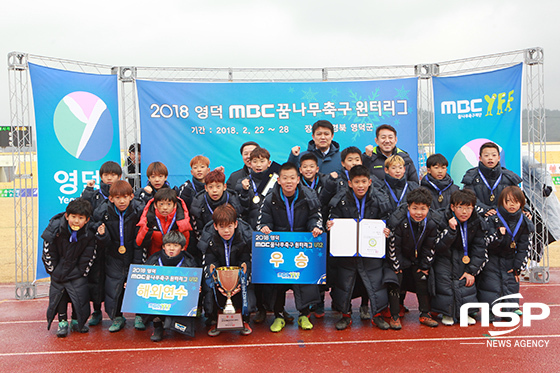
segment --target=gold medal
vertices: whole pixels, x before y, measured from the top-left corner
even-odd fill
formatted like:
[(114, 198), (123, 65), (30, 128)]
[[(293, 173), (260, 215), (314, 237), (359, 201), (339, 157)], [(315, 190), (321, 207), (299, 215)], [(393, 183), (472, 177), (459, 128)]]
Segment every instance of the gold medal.
[(121, 254), (125, 254), (126, 252), (126, 247), (124, 246), (120, 246), (118, 250), (119, 253)]
[(71, 229), (74, 231), (79, 231), (80, 227), (76, 225), (72, 225), (74, 226), (71, 226)]
[(510, 245), (511, 248), (514, 249), (516, 248), (516, 244), (515, 241), (512, 241)]
[(491, 194), (489, 200), (490, 198), (491, 203), (492, 202), (496, 199), (495, 198), (494, 194)]
[(260, 201), (260, 197), (257, 195), (256, 194), (253, 198), (253, 202), (256, 204), (258, 204)]
[(438, 202), (441, 202), (439, 203), (443, 202), (444, 198), (442, 194), (440, 194), (438, 198)]
[(463, 256), (462, 261), (464, 264), (468, 264), (470, 263), (470, 259), (466, 254), (465, 256)]

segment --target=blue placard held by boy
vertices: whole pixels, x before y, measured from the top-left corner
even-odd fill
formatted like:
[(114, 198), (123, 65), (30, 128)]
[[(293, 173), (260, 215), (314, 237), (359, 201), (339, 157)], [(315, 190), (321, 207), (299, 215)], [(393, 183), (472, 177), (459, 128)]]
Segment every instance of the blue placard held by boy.
[(123, 312), (158, 315), (177, 316), (196, 316), (200, 286), (202, 275), (202, 269), (177, 266), (169, 266), (161, 265), (157, 266), (131, 265), (122, 307)]
[(326, 233), (314, 238), (311, 232), (272, 232), (268, 235), (258, 232), (253, 232), (253, 260), (252, 275), (254, 283), (281, 284), (326, 284)]

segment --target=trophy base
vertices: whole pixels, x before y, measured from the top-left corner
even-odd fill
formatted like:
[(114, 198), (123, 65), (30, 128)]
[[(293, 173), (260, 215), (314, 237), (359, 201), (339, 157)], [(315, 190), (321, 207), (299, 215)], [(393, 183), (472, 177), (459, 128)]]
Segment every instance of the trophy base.
[(218, 331), (236, 331), (244, 329), (242, 316), (241, 313), (237, 313), (233, 314), (219, 314), (216, 327)]

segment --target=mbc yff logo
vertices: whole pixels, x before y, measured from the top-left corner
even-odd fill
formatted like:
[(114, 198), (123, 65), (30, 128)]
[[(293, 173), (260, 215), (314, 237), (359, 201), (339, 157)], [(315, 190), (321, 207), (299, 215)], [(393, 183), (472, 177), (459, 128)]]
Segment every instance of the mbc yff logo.
[[(518, 293), (501, 297), (492, 303), (492, 312), (496, 317), (507, 318), (511, 321), (506, 321), (494, 322), (493, 325), (500, 328), (514, 328), (500, 331), (489, 331), (490, 336), (500, 336), (511, 332), (519, 328), (521, 320), (520, 316), (512, 311), (519, 308), (519, 303), (514, 301), (501, 302), (510, 299), (519, 299), (524, 298)], [(543, 303), (535, 303), (525, 302), (522, 307), (523, 315), (523, 319), (522, 323), (523, 327), (531, 326), (531, 320), (545, 320), (550, 314), (550, 310), (549, 306)], [(489, 326), (489, 317), (490, 307), (488, 303), (466, 303), (460, 307), (460, 326), (464, 327), (468, 326), (468, 314), (471, 309), (480, 309), (481, 320), (481, 324), (484, 328)], [(540, 313), (532, 313), (535, 309), (540, 309)]]

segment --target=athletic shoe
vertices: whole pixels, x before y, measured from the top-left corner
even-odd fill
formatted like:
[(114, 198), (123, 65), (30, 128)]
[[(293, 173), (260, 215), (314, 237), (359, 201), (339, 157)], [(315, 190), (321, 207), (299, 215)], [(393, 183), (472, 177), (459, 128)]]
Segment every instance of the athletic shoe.
[(252, 333), (252, 329), (251, 328), (247, 322), (245, 322), (243, 323), (244, 329), (242, 329), (240, 333), (243, 335), (250, 335)]
[(88, 323), (89, 326), (95, 326), (102, 322), (102, 312), (99, 310), (97, 310), (93, 312), (90, 319)]
[(442, 324), (448, 326), (450, 326), (454, 325), (454, 321), (453, 317), (445, 315), (443, 315), (442, 320)]
[(78, 321), (74, 319), (72, 319), (71, 323), (71, 327), (72, 331), (78, 331), (81, 333), (85, 333), (89, 332), (89, 327), (86, 325), (83, 326), (81, 330), (78, 330)]
[(284, 308), (282, 312), (282, 315), (285, 321), (289, 323), (293, 322), (294, 321), (294, 317), (290, 314), (289, 314), (285, 308)]
[(314, 316), (319, 319), (324, 317), (325, 315), (324, 303), (319, 303), (321, 304), (317, 304), (313, 312), (314, 312)]
[(263, 322), (266, 320), (266, 316), (267, 314), (265, 309), (258, 309), (253, 320), (253, 322), (258, 324)]
[(523, 314), (523, 312), (519, 309), (517, 309), (513, 312), (516, 314), (520, 316), (524, 315)]
[(284, 319), (281, 317), (276, 317), (272, 325), (270, 326), (270, 330), (273, 332), (281, 332), (284, 327), (286, 323)]
[(154, 327), (154, 331), (151, 337), (150, 336), (151, 341), (156, 342), (160, 342), (163, 338), (164, 330), (162, 325), (160, 325)]
[(476, 320), (473, 317), (469, 316), (468, 317), (468, 325), (474, 325), (476, 324)]
[(369, 311), (369, 307), (367, 306), (360, 306), (360, 319), (365, 320), (371, 319), (371, 315)]
[(419, 322), (424, 325), (431, 327), (436, 327), (438, 326), (438, 322), (431, 317), (429, 313), (422, 313), (419, 318)]
[(336, 329), (339, 330), (343, 330), (352, 325), (352, 321), (351, 314), (343, 314), (343, 316), (335, 325)]
[(114, 318), (112, 325), (109, 328), (109, 332), (117, 332), (124, 328), (125, 322), (126, 324), (126, 320), (124, 317), (120, 316)]
[(400, 320), (401, 319), (397, 316), (393, 317), (391, 317), (389, 321), (390, 328), (396, 330), (400, 330), (402, 327)]
[(58, 326), (57, 332), (56, 334), (58, 338), (63, 338), (67, 336), (68, 334), (69, 329), (68, 326), (68, 322), (65, 320), (61, 321), (59, 321)]
[(213, 325), (208, 331), (208, 335), (212, 337), (214, 337), (220, 335), (221, 332), (218, 330), (216, 325)]
[(390, 325), (384, 319), (380, 314), (379, 314), (374, 317), (373, 317), (372, 321), (371, 321), (373, 325), (377, 326), (378, 328), (382, 330), (386, 330), (390, 328)]
[(298, 325), (304, 330), (309, 330), (313, 329), (313, 325), (309, 320), (308, 316), (307, 316), (302, 315), (298, 317)]
[(137, 315), (135, 318), (134, 325), (135, 329), (140, 330), (145, 330), (146, 328), (145, 324), (143, 322), (142, 317)]

